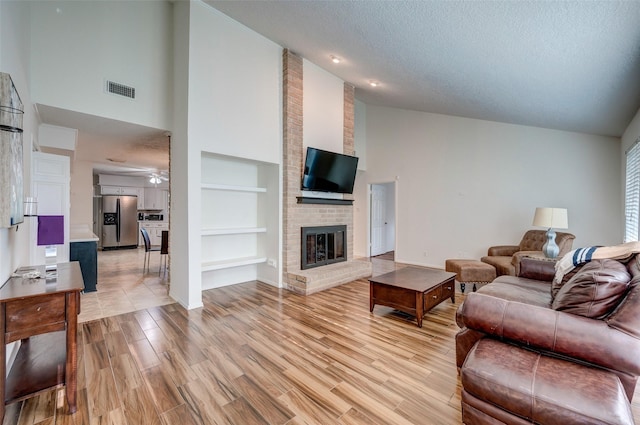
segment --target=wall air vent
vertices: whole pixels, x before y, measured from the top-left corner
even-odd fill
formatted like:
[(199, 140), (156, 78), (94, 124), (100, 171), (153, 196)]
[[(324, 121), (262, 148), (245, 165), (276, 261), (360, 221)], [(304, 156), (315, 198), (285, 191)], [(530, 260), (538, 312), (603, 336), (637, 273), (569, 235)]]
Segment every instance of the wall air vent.
[(106, 92), (114, 94), (121, 96), (127, 97), (128, 98), (135, 99), (135, 88), (111, 81), (107, 80), (106, 83)]

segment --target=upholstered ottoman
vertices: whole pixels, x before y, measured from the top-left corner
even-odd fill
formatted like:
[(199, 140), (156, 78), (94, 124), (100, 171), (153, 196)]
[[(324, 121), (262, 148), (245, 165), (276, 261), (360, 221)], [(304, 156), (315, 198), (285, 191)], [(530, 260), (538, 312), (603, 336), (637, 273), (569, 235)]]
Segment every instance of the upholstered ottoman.
[(457, 274), (456, 279), (460, 284), (461, 292), (464, 292), (467, 283), (473, 283), (473, 291), (475, 292), (477, 288), (475, 284), (492, 282), (496, 277), (496, 270), (492, 265), (484, 263), (480, 261), (465, 259), (447, 259), (445, 262), (445, 267), (446, 271), (455, 273)]
[(461, 369), (462, 393), (462, 418), (465, 425), (484, 424), (560, 424), (564, 425), (607, 424), (634, 424), (631, 408), (624, 389), (617, 375), (602, 369), (597, 369), (530, 351), (492, 339), (484, 338), (477, 342), (468, 355)]

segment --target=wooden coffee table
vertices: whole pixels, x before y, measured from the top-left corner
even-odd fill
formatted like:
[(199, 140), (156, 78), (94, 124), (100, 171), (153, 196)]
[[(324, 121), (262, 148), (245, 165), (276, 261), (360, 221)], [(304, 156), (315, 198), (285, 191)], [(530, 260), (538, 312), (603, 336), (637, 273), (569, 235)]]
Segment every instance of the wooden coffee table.
[(455, 288), (454, 281), (456, 274), (454, 273), (431, 269), (411, 267), (406, 267), (370, 279), (370, 309), (371, 313), (376, 304), (388, 306), (416, 317), (418, 327), (422, 327), (423, 315), (432, 308), (448, 298), (455, 304)]

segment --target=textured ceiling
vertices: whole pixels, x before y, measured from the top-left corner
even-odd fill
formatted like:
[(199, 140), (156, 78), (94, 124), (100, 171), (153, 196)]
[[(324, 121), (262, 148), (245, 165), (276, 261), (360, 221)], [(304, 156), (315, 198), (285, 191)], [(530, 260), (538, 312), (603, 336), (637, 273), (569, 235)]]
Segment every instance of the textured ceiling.
[[(207, 3), (266, 37), (311, 61), (355, 86), (357, 98), (365, 103), (488, 120), (603, 135), (620, 136), (640, 106), (640, 1), (290, 1), (207, 1)], [(344, 58), (340, 65), (330, 63), (330, 54)], [(380, 81), (380, 87), (373, 89), (366, 84), (370, 80)]]

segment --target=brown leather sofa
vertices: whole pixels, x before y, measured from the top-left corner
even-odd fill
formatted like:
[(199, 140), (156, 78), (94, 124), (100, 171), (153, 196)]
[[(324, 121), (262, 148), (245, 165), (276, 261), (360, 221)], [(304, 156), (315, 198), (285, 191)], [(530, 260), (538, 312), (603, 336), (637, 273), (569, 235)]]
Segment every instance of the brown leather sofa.
[[(466, 424), (489, 423), (634, 423), (629, 404), (632, 399), (640, 371), (640, 254), (625, 260), (595, 260), (575, 269), (559, 282), (552, 282), (555, 272), (553, 261), (522, 257), (519, 276), (500, 276), (477, 292), (469, 294), (458, 310), (456, 318), (460, 330), (456, 337), (456, 362), (461, 371), (463, 388), (462, 393), (463, 420)], [(537, 394), (515, 395), (515, 384), (525, 389), (535, 380)], [(493, 379), (490, 385), (477, 383), (480, 372)], [(527, 362), (535, 363), (535, 374), (522, 368)], [(588, 416), (591, 412), (606, 415), (606, 421)], [(532, 419), (531, 415), (547, 415), (546, 419)], [(465, 368), (471, 370), (465, 376)], [(542, 406), (544, 401), (552, 404)]]
[[(534, 256), (545, 257), (541, 249), (547, 240), (545, 230), (529, 230), (524, 235), (519, 245), (507, 245), (493, 246), (488, 249), (487, 256), (481, 258), (481, 261), (494, 266), (496, 270), (497, 276), (506, 275), (510, 275), (514, 276), (518, 275), (518, 271), (520, 259), (525, 256)], [(572, 245), (575, 238), (574, 234), (560, 232), (556, 232), (556, 243), (560, 250), (558, 258), (560, 258), (572, 249)]]

